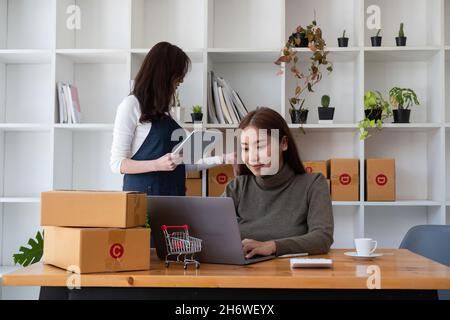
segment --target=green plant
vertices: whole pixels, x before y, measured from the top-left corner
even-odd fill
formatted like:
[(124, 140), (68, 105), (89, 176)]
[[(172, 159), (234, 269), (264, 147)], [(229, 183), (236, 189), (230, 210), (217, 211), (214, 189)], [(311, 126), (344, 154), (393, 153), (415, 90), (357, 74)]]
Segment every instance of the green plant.
[(330, 103), (330, 97), (327, 95), (323, 95), (321, 99), (321, 103), (322, 107), (327, 108), (329, 107)]
[(398, 37), (405, 37), (404, 30), (404, 25), (403, 21), (400, 25), (399, 34), (398, 32)]
[(302, 72), (298, 67), (299, 58), (295, 49), (295, 46), (299, 44), (298, 39), (291, 36), (283, 49), (281, 55), (274, 63), (278, 65), (285, 63), (296, 80), (296, 84), (293, 97), (289, 99), (291, 107), (290, 111), (297, 110), (307, 110), (303, 108), (306, 99), (301, 97), (304, 92), (314, 92), (314, 86), (318, 84), (322, 78), (322, 68), (325, 68), (330, 74), (333, 70), (332, 63), (327, 58), (329, 52), (325, 51), (326, 43), (322, 36), (322, 30), (317, 24), (316, 17), (306, 28), (299, 26), (295, 29), (299, 33), (304, 33), (309, 43), (308, 47), (312, 53), (309, 66), (307, 72)]
[(409, 109), (411, 106), (416, 105), (420, 105), (420, 103), (416, 94), (412, 89), (411, 89), (395, 87), (391, 89), (389, 93), (390, 97), (390, 102), (393, 107), (400, 109)]
[(381, 32), (381, 29), (378, 29), (378, 30), (375, 37), (379, 37)]
[(201, 114), (202, 112), (202, 107), (199, 105), (194, 105), (192, 109), (194, 114)]
[(43, 253), (43, 234), (38, 231), (35, 239), (29, 239), (28, 243), (29, 247), (23, 247), (25, 246), (20, 247), (19, 252), (13, 255), (14, 263), (25, 267), (38, 262), (41, 260)]
[[(360, 134), (360, 139), (363, 140), (367, 139), (370, 136), (368, 130), (370, 128), (376, 128), (381, 129), (383, 125), (385, 119), (392, 115), (392, 110), (391, 110), (388, 102), (383, 98), (382, 94), (378, 91), (366, 91), (364, 98), (364, 106), (365, 110), (369, 110), (368, 114), (364, 119), (359, 122), (358, 127)], [(378, 112), (382, 113), (381, 114), (381, 119), (370, 119), (373, 114)]]

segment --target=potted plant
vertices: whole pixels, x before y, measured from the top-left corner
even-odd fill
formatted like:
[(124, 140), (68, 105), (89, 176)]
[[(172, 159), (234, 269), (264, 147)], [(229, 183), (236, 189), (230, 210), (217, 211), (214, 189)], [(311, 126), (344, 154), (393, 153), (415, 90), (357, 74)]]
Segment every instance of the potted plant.
[[(332, 64), (327, 57), (329, 52), (325, 51), (326, 43), (322, 36), (322, 30), (318, 27), (315, 19), (305, 28), (300, 26), (295, 30), (304, 30), (308, 43), (308, 47), (312, 53), (309, 61), (310, 63), (306, 72), (301, 72), (297, 66), (299, 58), (295, 49), (297, 43), (293, 37), (289, 39), (282, 51), (282, 55), (274, 63), (278, 65), (285, 63), (287, 67), (295, 78), (296, 84), (293, 97), (289, 99), (291, 107), (290, 112), (293, 123), (306, 123), (308, 113), (307, 109), (303, 107), (306, 99), (301, 97), (303, 93), (314, 92), (314, 87), (322, 80), (322, 68), (326, 68), (327, 72), (332, 72), (333, 68)], [(282, 74), (281, 70), (278, 74)]]
[(382, 29), (379, 29), (376, 34), (375, 36), (371, 37), (372, 48), (373, 47), (381, 47), (382, 41), (382, 36), (380, 36), (381, 30)]
[(200, 105), (196, 105), (191, 109), (193, 110), (191, 114), (192, 120), (194, 122), (202, 122), (203, 118), (202, 107)]
[(396, 37), (396, 42), (397, 46), (406, 46), (407, 37), (405, 37), (404, 30), (404, 23), (401, 23), (400, 25), (399, 34), (398, 32), (398, 37)]
[(395, 108), (393, 111), (394, 123), (410, 123), (410, 116), (411, 112), (410, 107), (414, 105), (421, 105), (416, 94), (412, 89), (408, 89), (404, 88), (394, 87), (389, 91), (391, 105)]
[(318, 107), (319, 124), (321, 122), (332, 123), (334, 118), (335, 108), (333, 108), (329, 107), (330, 103), (330, 97), (327, 95), (323, 95), (321, 99), (321, 103), (322, 107)]
[(383, 98), (382, 94), (378, 91), (369, 91), (365, 93), (364, 100), (365, 118), (359, 122), (358, 127), (360, 134), (360, 139), (363, 140), (367, 139), (369, 137), (368, 130), (370, 128), (376, 128), (381, 129), (385, 119), (391, 116), (392, 113), (388, 102)]
[(338, 46), (341, 47), (348, 47), (349, 38), (347, 37), (346, 36), (346, 32), (344, 29), (342, 36), (343, 37), (338, 38)]
[[(297, 98), (294, 97), (289, 100), (289, 102), (291, 106), (290, 110), (289, 110), (291, 118), (293, 124), (306, 124), (309, 112), (309, 110), (308, 109), (303, 107), (305, 102), (305, 99), (301, 99)], [(298, 106), (298, 108), (295, 107)]]

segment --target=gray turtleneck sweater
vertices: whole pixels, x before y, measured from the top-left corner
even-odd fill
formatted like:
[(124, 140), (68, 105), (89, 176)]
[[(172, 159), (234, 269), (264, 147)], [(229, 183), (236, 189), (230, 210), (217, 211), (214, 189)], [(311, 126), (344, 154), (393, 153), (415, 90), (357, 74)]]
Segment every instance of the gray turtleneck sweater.
[(295, 253), (323, 254), (328, 252), (333, 242), (334, 225), (331, 200), (327, 182), (322, 174), (297, 174), (286, 164), (276, 175), (259, 177), (252, 175), (245, 175), (239, 176), (229, 183), (223, 196), (233, 198), (235, 206), (242, 239), (246, 238), (261, 241), (267, 241), (274, 240), (277, 248), (276, 256)]

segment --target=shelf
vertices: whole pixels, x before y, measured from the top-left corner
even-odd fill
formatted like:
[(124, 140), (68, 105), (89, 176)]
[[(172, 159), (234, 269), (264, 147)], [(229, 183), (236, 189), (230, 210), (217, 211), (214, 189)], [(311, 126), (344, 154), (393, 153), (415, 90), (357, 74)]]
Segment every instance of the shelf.
[(280, 50), (272, 49), (221, 49), (210, 48), (208, 51), (209, 56), (214, 62), (223, 63), (243, 63), (262, 62), (273, 63), (279, 58), (280, 54)]
[[(359, 56), (362, 51), (361, 49), (356, 47), (350, 48), (328, 47), (324, 50), (329, 51), (328, 57), (331, 62), (346, 62), (355, 61)], [(312, 55), (312, 51), (308, 48), (295, 48), (294, 51), (298, 52), (298, 55), (301, 60), (309, 60)]]
[(167, 41), (184, 49), (191, 47), (204, 48), (206, 18), (205, 17), (206, 9), (204, 0), (167, 0), (163, 1), (157, 0), (132, 0), (132, 16), (131, 20), (132, 24), (131, 36), (132, 47), (151, 47), (161, 41)]
[(70, 59), (74, 63), (86, 64), (87, 63), (110, 64), (123, 64), (127, 63), (128, 51), (124, 50), (120, 50), (104, 49), (103, 50), (97, 49), (60, 49), (56, 50), (56, 54), (62, 55)]
[(440, 52), (441, 47), (366, 47), (365, 50), (366, 61), (375, 62), (404, 62), (425, 61), (429, 60)]
[(424, 200), (411, 200), (410, 201), (406, 201), (384, 202), (364, 202), (364, 206), (371, 207), (432, 207), (441, 206), (442, 202), (438, 201)]
[(69, 16), (66, 11), (69, 4), (67, 1), (56, 1), (56, 48), (61, 49), (98, 49), (124, 49), (129, 48), (130, 36), (130, 24), (129, 5), (128, 1), (116, 0), (77, 0), (76, 5), (80, 7), (81, 21), (81, 29), (69, 29), (67, 26), (67, 20)]
[(12, 197), (8, 198), (4, 197), (6, 198), (0, 198), (0, 203), (40, 203), (40, 198), (38, 197), (30, 197), (26, 198)]
[(302, 125), (298, 124), (289, 124), (289, 128), (292, 129), (303, 129), (306, 131), (329, 131), (333, 132), (334, 131), (353, 132), (358, 129), (357, 128), (357, 124), (306, 124)]
[(49, 131), (52, 129), (52, 125), (48, 124), (26, 124), (14, 123), (0, 123), (0, 131)]
[(18, 64), (16, 63), (25, 64), (46, 64), (51, 63), (52, 59), (52, 52), (49, 50), (0, 50), (0, 63), (9, 64)]
[[(204, 50), (202, 49), (183, 49), (183, 50), (189, 57), (193, 63), (199, 63), (203, 62), (204, 58), (203, 56), (204, 54)], [(139, 59), (143, 61), (151, 49), (146, 48), (142, 48), (140, 49), (131, 49), (131, 53), (135, 56), (139, 57)]]
[(86, 124), (82, 123), (84, 124), (56, 124), (54, 125), (55, 129), (61, 129), (75, 131), (112, 131), (114, 126), (114, 124)]
[[(404, 124), (390, 123), (387, 123), (383, 124), (383, 128), (380, 130), (387, 131), (402, 131), (409, 132), (407, 131), (423, 132), (430, 131), (442, 128), (443, 126), (444, 125), (433, 123), (418, 123)], [(374, 130), (378, 130), (376, 129), (371, 129)]]
[(0, 266), (0, 280), (3, 276), (3, 275), (14, 272), (20, 269), (22, 267), (20, 266)]
[(359, 201), (333, 201), (332, 204), (335, 207), (344, 207), (359, 206), (363, 203)]

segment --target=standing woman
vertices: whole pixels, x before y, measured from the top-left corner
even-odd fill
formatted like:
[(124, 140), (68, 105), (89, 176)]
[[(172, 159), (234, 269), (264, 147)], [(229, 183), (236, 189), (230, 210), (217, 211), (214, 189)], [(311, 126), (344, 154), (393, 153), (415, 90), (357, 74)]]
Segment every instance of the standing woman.
[(187, 165), (181, 164), (181, 156), (171, 155), (172, 150), (180, 141), (172, 141), (172, 133), (182, 127), (171, 117), (169, 112), (178, 87), (183, 81), (191, 65), (189, 57), (178, 47), (166, 42), (162, 42), (155, 45), (147, 55), (135, 79), (134, 88), (131, 93), (118, 107), (115, 121), (110, 165), (113, 172), (119, 174), (124, 174), (123, 190), (144, 192), (150, 195), (185, 196), (185, 171), (200, 171), (222, 163), (222, 157), (215, 157), (203, 159), (203, 165)]

